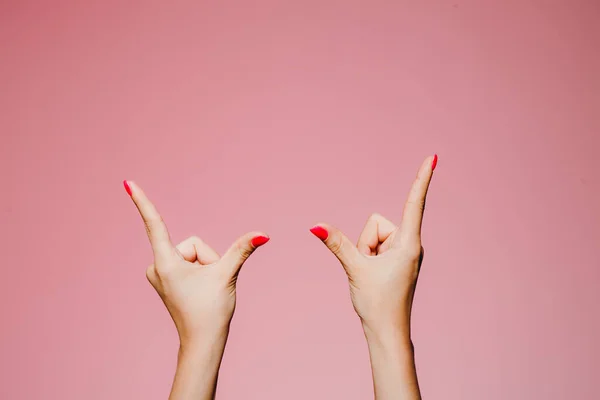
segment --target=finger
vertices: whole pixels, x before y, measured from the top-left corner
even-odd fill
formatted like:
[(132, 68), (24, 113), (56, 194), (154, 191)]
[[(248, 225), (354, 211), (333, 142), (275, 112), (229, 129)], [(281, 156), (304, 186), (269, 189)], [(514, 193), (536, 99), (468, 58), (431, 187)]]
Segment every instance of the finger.
[(141, 188), (131, 181), (124, 181), (123, 183), (128, 193), (137, 207), (146, 227), (147, 232), (155, 257), (166, 257), (172, 254), (173, 248), (166, 225), (155, 207), (142, 190)]
[(401, 242), (407, 242), (411, 240), (420, 240), (422, 222), (428, 188), (432, 177), (433, 171), (437, 163), (437, 154), (426, 159), (419, 170), (416, 178), (413, 184), (404, 208), (402, 223), (400, 229), (400, 233), (399, 237)]
[(185, 260), (191, 262), (197, 262), (203, 265), (211, 264), (217, 262), (220, 258), (218, 254), (208, 245), (198, 237), (193, 236), (186, 239), (177, 245), (176, 248)]
[(399, 228), (397, 228), (378, 246), (377, 250), (377, 254), (381, 254), (385, 252), (391, 248), (393, 246), (396, 235), (397, 236)]
[(369, 255), (376, 255), (381, 244), (385, 242), (388, 238), (397, 228), (397, 226), (379, 214), (375, 213), (369, 217), (361, 234), (357, 243), (357, 248), (362, 254)]
[(267, 243), (270, 239), (267, 235), (261, 232), (252, 232), (244, 235), (237, 239), (220, 260), (224, 267), (233, 275), (236, 275), (242, 267), (244, 263), (257, 248)]
[(339, 260), (346, 269), (352, 267), (361, 255), (356, 246), (338, 229), (330, 225), (322, 223), (319, 223), (309, 230), (315, 235), (315, 236), (322, 240), (329, 249)]

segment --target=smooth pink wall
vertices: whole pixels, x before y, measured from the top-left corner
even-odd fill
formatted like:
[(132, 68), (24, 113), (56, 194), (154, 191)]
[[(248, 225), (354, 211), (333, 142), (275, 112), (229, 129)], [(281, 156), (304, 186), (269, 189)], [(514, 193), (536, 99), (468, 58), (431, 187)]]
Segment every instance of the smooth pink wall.
[(178, 343), (169, 317), (143, 274), (152, 256), (139, 218), (120, 183), (131, 178), (143, 186), (162, 212), (176, 241), (196, 233), (222, 252), (239, 234), (255, 229), (268, 231), (273, 240), (246, 264), (239, 281), (239, 302), (219, 382), (219, 399), (371, 399), (370, 371), (364, 338), (350, 304), (345, 277), (338, 263), (307, 230), (319, 220), (335, 223), (355, 239), (369, 214), (376, 211), (398, 221), (408, 189), (422, 158), (437, 151), (441, 159), (430, 191), (424, 231), (426, 255), (415, 304), (414, 337), (421, 386), (425, 399), (473, 400), (540, 399), (599, 399), (600, 183), (598, 163), (600, 116), (600, 7), (597, 1), (386, 1), (132, 2), (113, 1), (1, 2), (0, 12), (1, 249), (0, 399), (166, 399), (171, 382)]

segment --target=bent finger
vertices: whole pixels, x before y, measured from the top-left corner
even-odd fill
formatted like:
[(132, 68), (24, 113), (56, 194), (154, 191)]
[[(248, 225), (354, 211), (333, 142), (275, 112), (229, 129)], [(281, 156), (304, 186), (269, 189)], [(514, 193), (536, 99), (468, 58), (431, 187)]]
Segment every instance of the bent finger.
[(251, 232), (242, 236), (236, 240), (223, 256), (221, 260), (223, 267), (227, 269), (230, 274), (234, 275), (238, 274), (241, 268), (245, 262), (256, 249), (266, 243), (270, 240), (269, 236), (262, 232)]
[(339, 260), (347, 271), (352, 268), (361, 255), (356, 246), (349, 240), (347, 236), (338, 229), (328, 224), (320, 223), (310, 229), (311, 233), (320, 239)]
[(362, 254), (369, 255), (377, 254), (380, 245), (385, 242), (388, 238), (397, 228), (397, 226), (387, 219), (379, 214), (375, 213), (370, 216), (365, 225), (357, 243), (357, 248)]
[(191, 262), (197, 262), (203, 265), (211, 264), (217, 262), (220, 258), (217, 252), (197, 236), (192, 236), (179, 243), (176, 248), (185, 260)]

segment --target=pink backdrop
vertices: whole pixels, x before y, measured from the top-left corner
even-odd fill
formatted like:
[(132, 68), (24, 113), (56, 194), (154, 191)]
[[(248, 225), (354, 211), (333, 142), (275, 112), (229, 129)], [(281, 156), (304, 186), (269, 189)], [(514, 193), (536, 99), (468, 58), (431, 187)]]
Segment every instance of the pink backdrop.
[(273, 240), (249, 260), (240, 277), (238, 307), (220, 375), (220, 399), (366, 399), (372, 396), (368, 354), (340, 266), (307, 229), (320, 220), (336, 224), (355, 240), (369, 214), (377, 211), (397, 221), (415, 171), (424, 157), (436, 152), (441, 156), (430, 192), (423, 236), (427, 253), (415, 303), (414, 336), (421, 388), (426, 399), (600, 399), (599, 299), (600, 187), (598, 168), (600, 97), (600, 4), (594, 1), (452, 1), (287, 1), (231, 2), (3, 1), (0, 5), (0, 91), (2, 254), (0, 390), (1, 399), (165, 399), (170, 388), (177, 348), (176, 334), (169, 317), (143, 274), (152, 257), (140, 219), (120, 183), (129, 178), (141, 184), (162, 212), (176, 241), (196, 233), (221, 252), (240, 234), (253, 229), (266, 230)]

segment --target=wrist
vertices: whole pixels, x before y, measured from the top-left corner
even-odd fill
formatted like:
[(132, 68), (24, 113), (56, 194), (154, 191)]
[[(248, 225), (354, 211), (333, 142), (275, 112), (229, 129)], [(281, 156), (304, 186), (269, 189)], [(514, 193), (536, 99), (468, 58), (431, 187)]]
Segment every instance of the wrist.
[(180, 337), (180, 344), (177, 359), (177, 368), (170, 399), (203, 399), (214, 398), (214, 393), (217, 379), (227, 339), (228, 330), (218, 332), (214, 331), (210, 333), (204, 331), (200, 334)]
[(409, 319), (400, 320), (400, 321), (392, 322), (378, 323), (362, 321), (362, 324), (365, 337), (370, 346), (373, 345), (380, 347), (391, 348), (396, 348), (400, 347), (413, 349), (411, 336), (410, 321)]
[(180, 343), (180, 354), (185, 353), (192, 353), (201, 352), (208, 348), (220, 347), (224, 347), (225, 343), (226, 343), (229, 331), (228, 327), (226, 328), (222, 328), (209, 331), (205, 331), (197, 334), (179, 335)]
[[(370, 300), (360, 299), (360, 307), (355, 305), (355, 309), (359, 317), (365, 333), (374, 336), (388, 335), (393, 334), (397, 336), (398, 334), (410, 339), (410, 325), (412, 310), (412, 294), (409, 292), (405, 293), (400, 293), (396, 296), (382, 295), (380, 299), (372, 295)], [(375, 297), (375, 302), (372, 298)]]

